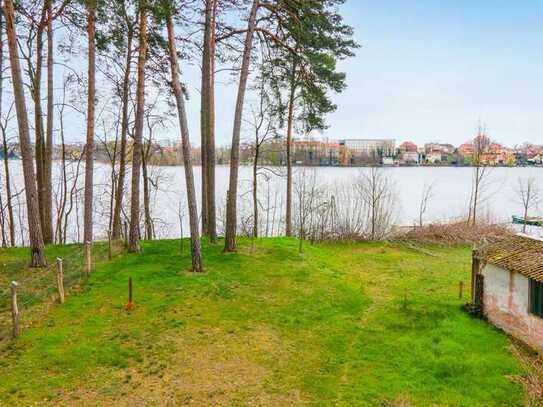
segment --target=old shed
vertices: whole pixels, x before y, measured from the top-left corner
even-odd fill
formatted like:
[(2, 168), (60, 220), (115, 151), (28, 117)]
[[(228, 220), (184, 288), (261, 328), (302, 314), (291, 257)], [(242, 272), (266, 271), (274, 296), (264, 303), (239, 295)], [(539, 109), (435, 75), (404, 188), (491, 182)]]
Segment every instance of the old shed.
[(491, 323), (531, 346), (539, 351), (543, 351), (543, 240), (533, 238), (523, 235), (516, 235), (484, 246), (474, 251), (473, 256), (472, 287), (472, 300)]

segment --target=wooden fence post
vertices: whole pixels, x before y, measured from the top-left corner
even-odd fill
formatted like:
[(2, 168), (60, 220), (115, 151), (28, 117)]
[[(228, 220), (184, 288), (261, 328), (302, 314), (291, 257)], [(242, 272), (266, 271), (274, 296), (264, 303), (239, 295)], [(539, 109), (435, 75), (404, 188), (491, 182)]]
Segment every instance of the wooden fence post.
[(20, 334), (19, 319), (19, 312), (17, 300), (17, 293), (18, 283), (15, 281), (11, 281), (11, 295), (12, 299), (11, 303), (12, 307), (12, 319), (13, 327), (12, 334), (13, 338), (17, 338)]
[(91, 242), (87, 241), (85, 244), (85, 272), (87, 276), (89, 276), (91, 272), (92, 266), (92, 259), (91, 246)]
[(112, 245), (111, 236), (111, 232), (112, 231), (108, 230), (108, 260), (111, 260), (112, 258)]
[(129, 311), (133, 310), (135, 307), (135, 305), (133, 301), (133, 288), (132, 277), (129, 277), (128, 286), (129, 296), (128, 303), (126, 306), (126, 310)]
[(57, 257), (56, 261), (57, 267), (57, 283), (59, 298), (59, 304), (63, 304), (65, 300), (64, 287), (64, 279), (63, 266), (63, 262), (62, 258)]
[(459, 284), (459, 299), (462, 299), (463, 295), (463, 281), (460, 281)]

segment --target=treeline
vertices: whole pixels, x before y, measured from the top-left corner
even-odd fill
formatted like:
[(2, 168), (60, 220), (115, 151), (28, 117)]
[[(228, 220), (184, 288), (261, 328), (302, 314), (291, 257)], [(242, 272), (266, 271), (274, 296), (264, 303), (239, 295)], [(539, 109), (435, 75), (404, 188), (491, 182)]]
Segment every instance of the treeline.
[[(183, 153), (181, 145), (166, 147), (158, 143), (152, 143), (145, 139), (143, 149), (148, 152), (148, 165), (172, 166), (183, 165)], [(260, 147), (260, 153), (259, 162), (263, 165), (277, 166), (286, 164), (286, 151), (284, 138), (276, 140), (270, 140), (264, 143)], [(85, 146), (77, 144), (66, 144), (62, 146), (54, 146), (53, 159), (61, 160), (65, 153), (68, 160), (77, 160), (84, 155)], [(94, 156), (96, 161), (107, 164), (111, 164), (113, 158), (118, 160), (118, 157), (112, 157), (112, 153), (116, 150), (115, 142), (113, 141), (104, 144), (100, 143), (95, 146)], [(252, 142), (243, 142), (240, 147), (240, 162), (244, 165), (249, 165), (253, 163), (255, 152), (255, 144)], [(225, 165), (230, 163), (231, 148), (222, 146), (215, 148), (215, 163), (219, 165)], [(202, 165), (202, 149), (198, 146), (192, 148), (193, 165)], [(21, 154), (17, 144), (7, 148), (9, 154), (11, 154), (10, 158), (16, 158)], [(132, 153), (132, 146), (130, 142), (126, 148), (125, 163), (131, 163)], [(292, 154), (292, 158), (296, 161), (296, 154)]]
[[(1, 114), (2, 149), (7, 153), (10, 135), (16, 134), (23, 164), (26, 210), (32, 267), (46, 266), (44, 244), (66, 241), (58, 238), (60, 219), (68, 220), (64, 207), (53, 209), (52, 161), (55, 143), (61, 145), (61, 158), (64, 169), (61, 175), (61, 205), (70, 207), (74, 186), (70, 187), (66, 168), (69, 158), (64, 136), (76, 118), (85, 131), (84, 153), (77, 158), (76, 186), (80, 165), (84, 170), (83, 234), (86, 242), (93, 241), (93, 220), (94, 162), (98, 155), (107, 157), (111, 165), (110, 237), (121, 239), (123, 215), (129, 220), (128, 251), (139, 252), (142, 229), (148, 237), (145, 199), (148, 185), (147, 166), (154, 158), (153, 137), (161, 127), (178, 124), (187, 195), (193, 271), (204, 270), (200, 250), (200, 234), (217, 243), (217, 203), (215, 191), (217, 155), (215, 143), (215, 92), (218, 73), (228, 72), (238, 86), (229, 155), (230, 174), (226, 206), (224, 251), (235, 251), (238, 228), (238, 171), (242, 161), (250, 161), (253, 166), (254, 195), (258, 187), (259, 167), (269, 145), (278, 145), (284, 149), (287, 169), (286, 183), (285, 234), (293, 235), (293, 191), (291, 145), (293, 133), (306, 134), (326, 127), (326, 115), (335, 109), (330, 96), (345, 89), (345, 75), (337, 70), (337, 61), (351, 56), (357, 45), (352, 39), (352, 29), (343, 22), (339, 9), (344, 0), (110, 0), (65, 0), (21, 1), (5, 0), (2, 6), (0, 72), (11, 85), (11, 94), (0, 80), (0, 96), (9, 98), (10, 107)], [(200, 117), (188, 117), (186, 103), (189, 96), (181, 64), (200, 65), (199, 97)], [(195, 186), (192, 168), (194, 158), (190, 143), (188, 120), (199, 120), (201, 142), (200, 161), (203, 168), (202, 184)], [(7, 209), (3, 230), (8, 229), (14, 246), (11, 181), (7, 157), (4, 161), (5, 203), (1, 202), (2, 212)], [(201, 193), (201, 214), (196, 205), (196, 193)], [(12, 134), (9, 122), (15, 116), (17, 125)], [(254, 204), (256, 225), (258, 217), (258, 204)], [(253, 95), (254, 103), (246, 103), (249, 95)], [(8, 51), (3, 50), (5, 32)], [(143, 186), (144, 208), (140, 207)], [(4, 72), (8, 63), (10, 75)]]

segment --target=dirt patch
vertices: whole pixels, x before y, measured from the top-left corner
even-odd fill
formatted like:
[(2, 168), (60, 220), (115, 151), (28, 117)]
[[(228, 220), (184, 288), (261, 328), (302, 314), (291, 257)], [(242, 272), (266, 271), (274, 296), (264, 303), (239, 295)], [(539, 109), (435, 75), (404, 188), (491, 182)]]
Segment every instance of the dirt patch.
[(287, 362), (289, 356), (288, 351), (282, 350), (282, 344), (279, 338), (268, 330), (261, 328), (249, 332), (243, 331), (237, 332), (224, 330), (220, 328), (200, 328), (181, 332), (177, 335), (173, 333), (161, 337), (155, 349), (166, 357), (152, 358), (152, 349), (143, 357), (143, 361), (136, 367), (131, 367), (123, 371), (116, 379), (101, 388), (90, 390), (80, 390), (63, 396), (61, 400), (56, 399), (54, 404), (72, 405), (159, 406), (176, 406), (183, 405), (206, 406), (282, 406), (286, 405), (293, 406), (306, 404), (303, 396), (297, 388), (276, 388), (273, 378), (274, 369), (270, 362), (275, 361), (278, 366)]

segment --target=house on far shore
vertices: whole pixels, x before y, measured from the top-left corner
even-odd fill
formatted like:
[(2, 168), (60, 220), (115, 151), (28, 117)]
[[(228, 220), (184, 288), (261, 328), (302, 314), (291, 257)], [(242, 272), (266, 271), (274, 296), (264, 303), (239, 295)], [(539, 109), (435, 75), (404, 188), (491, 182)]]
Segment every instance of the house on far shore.
[(478, 309), (491, 323), (540, 352), (543, 352), (543, 240), (529, 237), (525, 235), (516, 235), (474, 250), (472, 268), (472, 302)]

